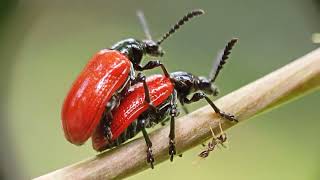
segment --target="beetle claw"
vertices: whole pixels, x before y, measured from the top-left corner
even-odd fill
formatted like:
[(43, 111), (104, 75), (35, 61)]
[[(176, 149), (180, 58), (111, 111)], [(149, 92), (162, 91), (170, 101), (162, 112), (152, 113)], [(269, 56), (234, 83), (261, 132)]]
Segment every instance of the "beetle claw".
[(169, 150), (170, 160), (172, 163), (174, 155), (176, 155), (176, 151), (175, 144), (174, 140), (171, 139), (169, 143)]
[(147, 152), (147, 162), (150, 163), (151, 168), (154, 169), (154, 164), (153, 166), (154, 161), (154, 157), (153, 156), (151, 147), (148, 147)]
[(235, 117), (233, 114), (222, 112), (220, 112), (220, 115), (224, 118), (230, 121), (239, 122)]

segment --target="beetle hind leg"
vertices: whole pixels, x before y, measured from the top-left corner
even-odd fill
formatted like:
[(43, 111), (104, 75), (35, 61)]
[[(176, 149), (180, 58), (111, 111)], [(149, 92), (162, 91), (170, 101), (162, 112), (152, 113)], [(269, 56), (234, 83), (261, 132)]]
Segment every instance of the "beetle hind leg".
[(154, 159), (152, 151), (152, 143), (145, 128), (145, 120), (143, 119), (139, 121), (140, 127), (141, 125), (141, 130), (147, 146), (147, 163), (150, 163), (151, 168), (154, 169)]

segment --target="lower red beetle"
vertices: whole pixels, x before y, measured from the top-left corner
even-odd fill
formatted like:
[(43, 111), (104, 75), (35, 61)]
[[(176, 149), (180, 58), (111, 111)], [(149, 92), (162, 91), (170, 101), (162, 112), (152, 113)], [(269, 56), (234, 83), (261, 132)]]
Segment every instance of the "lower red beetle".
[[(150, 61), (145, 65), (141, 67), (141, 61), (144, 55), (149, 55), (155, 57), (161, 57), (164, 53), (159, 45), (184, 24), (192, 18), (205, 13), (201, 10), (194, 10), (188, 13), (173, 26), (161, 39), (156, 42), (152, 40), (143, 18), (140, 18), (148, 39), (142, 41), (130, 38), (119, 42), (112, 46), (111, 49), (105, 49), (100, 51), (91, 59), (75, 81), (70, 90), (63, 104), (61, 116), (64, 133), (67, 140), (74, 144), (79, 145), (83, 144), (92, 134), (94, 130), (99, 123), (101, 119), (111, 119), (103, 117), (111, 116), (111, 111), (119, 105), (121, 98), (132, 84), (145, 80), (145, 77), (140, 74), (136, 77), (135, 70), (140, 71), (154, 68), (160, 66), (164, 68), (161, 62), (157, 60)], [(144, 99), (153, 107), (148, 98)], [(112, 137), (111, 131), (109, 130), (108, 136)]]
[[(170, 119), (169, 149), (169, 153), (171, 161), (176, 153), (175, 144), (174, 122), (177, 115), (178, 117), (177, 100), (179, 100), (182, 105), (198, 101), (203, 98), (208, 102), (215, 112), (219, 114), (220, 116), (229, 120), (237, 122), (236, 118), (232, 115), (221, 111), (210, 99), (207, 95), (212, 95), (216, 96), (219, 93), (217, 87), (213, 84), (220, 71), (225, 63), (232, 48), (237, 41), (237, 39), (233, 39), (228, 42), (222, 53), (220, 53), (217, 60), (212, 69), (209, 78), (195, 76), (190, 73), (184, 72), (176, 72), (169, 74), (164, 68), (164, 75), (154, 75), (147, 78), (146, 82), (137, 84), (131, 87), (128, 94), (124, 98), (116, 109), (112, 112), (113, 118), (110, 127), (113, 136), (111, 139), (106, 136), (105, 125), (102, 124), (107, 120), (102, 120), (92, 137), (93, 147), (96, 151), (102, 151), (106, 149), (114, 147), (122, 143), (135, 136), (138, 132), (142, 131), (144, 137), (147, 145), (147, 162), (151, 164), (152, 169), (154, 160), (152, 153), (152, 143), (149, 138), (145, 128), (149, 128), (159, 123), (163, 123)], [(152, 103), (156, 106), (158, 112), (156, 112), (148, 107), (150, 106), (143, 101), (146, 97), (150, 99)], [(193, 94), (190, 99), (186, 96)], [(148, 92), (144, 90), (148, 88)]]

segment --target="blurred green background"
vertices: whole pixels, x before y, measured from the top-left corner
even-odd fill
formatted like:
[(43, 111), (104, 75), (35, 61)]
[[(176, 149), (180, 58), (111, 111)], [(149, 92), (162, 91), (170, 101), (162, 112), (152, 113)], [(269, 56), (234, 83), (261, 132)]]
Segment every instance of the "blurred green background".
[[(0, 129), (1, 157), (0, 178), (19, 179), (32, 178), (95, 155), (90, 142), (79, 148), (65, 141), (61, 126), (60, 109), (64, 98), (71, 84), (91, 56), (100, 49), (109, 47), (114, 43), (124, 38), (133, 37), (141, 39), (144, 35), (134, 11), (140, 9), (144, 11), (154, 38), (160, 37), (173, 23), (190, 9), (203, 8), (207, 14), (187, 25), (162, 45), (168, 54), (162, 59), (170, 71), (185, 70), (200, 75), (207, 75), (210, 69), (212, 59), (215, 58), (217, 50), (223, 47), (226, 41), (233, 37), (237, 37), (241, 40), (234, 50), (231, 58), (217, 82), (223, 95), (236, 89), (284, 65), (318, 47), (310, 41), (312, 33), (320, 31), (320, 1), (304, 0), (295, 0), (265, 1), (259, 0), (237, 1), (224, 0), (172, 1), (108, 1), (104, 0), (80, 1), (2, 0), (0, 6), (1, 113)], [(205, 160), (199, 160), (197, 155), (203, 148), (199, 146), (185, 153), (183, 158), (177, 158), (173, 163), (165, 162), (156, 166), (154, 170), (148, 170), (130, 178), (133, 179), (223, 179), (229, 180), (266, 179), (320, 179), (320, 143), (318, 139), (320, 128), (320, 94), (316, 92), (305, 97), (248, 121), (228, 131), (230, 141), (228, 149), (218, 150)], [(196, 109), (206, 104), (200, 101), (189, 108)]]

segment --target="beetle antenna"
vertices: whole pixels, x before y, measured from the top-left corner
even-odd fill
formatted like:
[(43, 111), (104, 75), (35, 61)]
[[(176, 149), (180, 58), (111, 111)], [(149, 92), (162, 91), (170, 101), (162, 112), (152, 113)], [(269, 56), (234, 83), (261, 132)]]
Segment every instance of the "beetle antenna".
[(139, 21), (143, 29), (145, 35), (148, 40), (152, 40), (152, 38), (149, 28), (147, 24), (146, 19), (144, 15), (143, 11), (139, 10), (137, 10), (136, 14), (137, 14)]
[(232, 38), (227, 44), (223, 50), (219, 51), (218, 55), (215, 62), (214, 63), (212, 67), (212, 69), (209, 75), (210, 82), (213, 83), (216, 79), (220, 71), (223, 67), (223, 66), (226, 62), (227, 58), (228, 59), (232, 49), (233, 48), (235, 44), (238, 40), (237, 38)]
[(161, 39), (158, 40), (157, 43), (159, 45), (166, 39), (172, 35), (177, 30), (183, 25), (187, 22), (194, 17), (204, 14), (204, 11), (201, 9), (195, 9), (197, 10), (193, 10), (189, 12), (180, 19), (175, 25), (171, 27), (169, 31), (164, 34)]

